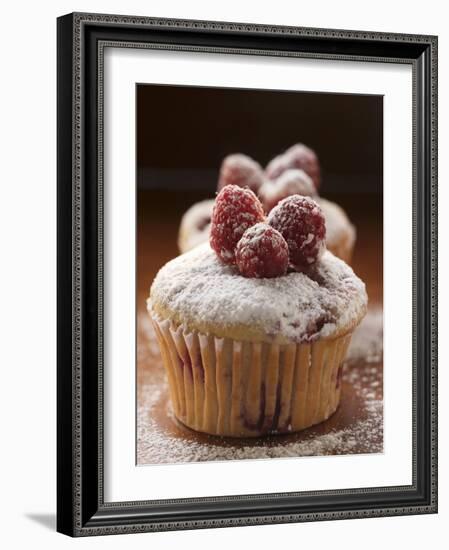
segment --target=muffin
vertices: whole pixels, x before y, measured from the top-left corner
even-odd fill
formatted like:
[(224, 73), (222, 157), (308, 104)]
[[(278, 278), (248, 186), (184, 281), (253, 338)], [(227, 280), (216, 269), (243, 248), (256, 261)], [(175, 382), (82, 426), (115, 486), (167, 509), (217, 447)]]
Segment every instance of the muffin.
[(227, 185), (236, 185), (242, 187), (247, 187), (257, 194), (258, 190), (264, 182), (265, 178), (264, 172), (260, 164), (250, 157), (240, 153), (236, 153), (226, 156), (223, 160), (220, 167), (217, 186), (218, 192)]
[(320, 187), (321, 181), (321, 170), (319, 160), (317, 154), (309, 147), (301, 143), (297, 143), (290, 147), (283, 153), (277, 156), (270, 161), (265, 170), (265, 173), (269, 180), (273, 180), (277, 178), (289, 169), (300, 169), (307, 173), (312, 180), (317, 191)]
[(186, 211), (182, 217), (178, 234), (178, 247), (181, 253), (184, 253), (198, 245), (208, 241), (209, 237), (211, 216), (214, 203), (213, 199), (207, 199), (194, 204)]
[(347, 262), (351, 261), (356, 238), (355, 228), (350, 222), (345, 212), (339, 205), (323, 198), (319, 197), (318, 193), (321, 183), (321, 170), (318, 156), (312, 149), (301, 143), (297, 143), (270, 161), (265, 169), (266, 181), (259, 190), (259, 194), (266, 210), (268, 212), (282, 199), (295, 193), (313, 197), (321, 205), (326, 221), (327, 247), (335, 255)]
[(318, 197), (316, 200), (323, 212), (326, 222), (326, 247), (336, 256), (343, 260), (347, 263), (351, 262), (356, 239), (356, 230), (354, 226), (349, 220), (344, 210), (337, 204), (322, 197)]
[(295, 432), (326, 420), (337, 409), (340, 399), (342, 366), (352, 333), (366, 313), (367, 297), (364, 284), (346, 263), (325, 249), (325, 221), (319, 205), (311, 199), (297, 195), (284, 199), (265, 220), (260, 202), (250, 190), (228, 185), (218, 196), (212, 214), (210, 243), (205, 243), (174, 259), (161, 268), (151, 287), (147, 308), (154, 325), (168, 379), (174, 416), (183, 424), (197, 431), (219, 436), (248, 437)]
[(353, 332), (366, 312), (367, 298), (364, 285), (348, 265), (328, 251), (324, 253), (317, 268), (308, 274), (292, 272), (278, 278), (260, 279), (242, 277), (233, 267), (222, 264), (206, 242), (167, 263), (159, 272), (153, 283), (147, 304), (155, 329), (168, 379), (174, 415), (185, 425), (197, 431), (220, 436), (255, 437), (267, 434), (296, 432), (325, 420), (336, 410), (340, 400), (342, 364)]

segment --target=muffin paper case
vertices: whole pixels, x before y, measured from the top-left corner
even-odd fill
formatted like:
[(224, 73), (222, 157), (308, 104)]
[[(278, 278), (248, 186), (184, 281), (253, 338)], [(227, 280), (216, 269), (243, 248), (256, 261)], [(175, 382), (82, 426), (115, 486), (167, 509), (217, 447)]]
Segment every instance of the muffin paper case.
[(213, 435), (239, 437), (255, 437), (268, 434), (296, 432), (325, 420), (337, 409), (340, 400), (342, 364), (351, 338), (351, 334), (307, 344), (272, 344), (261, 342), (246, 342), (188, 331), (181, 325), (177, 327), (153, 313), (152, 318), (168, 378), (173, 411), (177, 419), (190, 428)]

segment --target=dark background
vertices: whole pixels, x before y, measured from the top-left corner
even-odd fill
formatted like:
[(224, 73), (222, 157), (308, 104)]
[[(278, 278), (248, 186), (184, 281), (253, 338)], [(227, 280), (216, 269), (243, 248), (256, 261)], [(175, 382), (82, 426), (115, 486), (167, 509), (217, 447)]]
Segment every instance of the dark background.
[(218, 170), (223, 157), (231, 153), (239, 152), (247, 154), (265, 166), (269, 160), (296, 142), (303, 142), (316, 151), (319, 157), (322, 170), (322, 194), (348, 192), (382, 193), (383, 147), (383, 96), (299, 92), (155, 85), (137, 85), (137, 163), (138, 185), (140, 189), (170, 189), (188, 192), (208, 190), (211, 197), (215, 191)]

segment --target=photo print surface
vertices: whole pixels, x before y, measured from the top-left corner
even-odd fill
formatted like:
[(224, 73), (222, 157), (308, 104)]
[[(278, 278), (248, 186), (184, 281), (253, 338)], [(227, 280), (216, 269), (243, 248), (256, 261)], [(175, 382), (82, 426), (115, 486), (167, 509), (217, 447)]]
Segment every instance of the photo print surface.
[(139, 84), (136, 88), (137, 146), (136, 156), (137, 178), (137, 437), (136, 460), (138, 465), (310, 456), (381, 453), (383, 447), (383, 96)]

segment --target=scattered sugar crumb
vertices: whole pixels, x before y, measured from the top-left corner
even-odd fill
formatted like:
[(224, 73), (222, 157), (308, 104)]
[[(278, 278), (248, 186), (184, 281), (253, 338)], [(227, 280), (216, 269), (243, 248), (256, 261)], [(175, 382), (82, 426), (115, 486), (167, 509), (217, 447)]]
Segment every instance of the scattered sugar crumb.
[[(372, 364), (381, 362), (383, 354), (383, 308), (377, 307), (375, 308), (370, 308), (359, 326), (354, 333), (351, 342), (346, 362), (350, 364), (360, 361)], [(374, 372), (377, 372), (377, 368), (373, 367)]]

